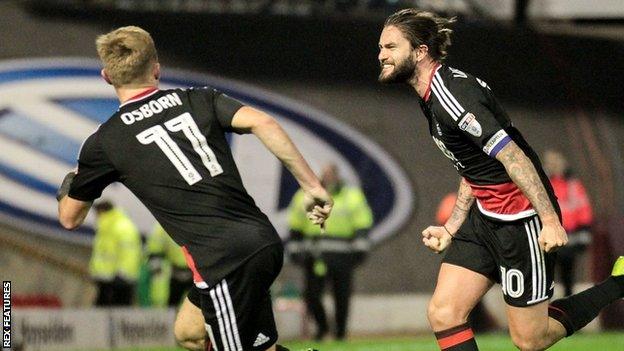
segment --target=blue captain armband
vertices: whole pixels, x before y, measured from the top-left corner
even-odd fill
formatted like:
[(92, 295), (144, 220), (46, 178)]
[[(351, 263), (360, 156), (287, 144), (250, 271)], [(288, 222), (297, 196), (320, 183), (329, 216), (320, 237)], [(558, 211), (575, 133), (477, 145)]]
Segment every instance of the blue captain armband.
[(495, 157), (502, 148), (508, 144), (512, 140), (505, 131), (502, 129), (496, 133), (488, 140), (482, 150), (491, 157)]

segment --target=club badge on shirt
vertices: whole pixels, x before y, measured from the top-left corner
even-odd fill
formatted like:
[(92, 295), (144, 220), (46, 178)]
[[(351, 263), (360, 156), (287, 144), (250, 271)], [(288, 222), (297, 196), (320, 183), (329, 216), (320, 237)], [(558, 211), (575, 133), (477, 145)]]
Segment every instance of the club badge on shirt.
[(471, 113), (467, 113), (460, 121), (458, 125), (461, 130), (466, 131), (470, 134), (476, 137), (480, 137), (482, 134), (482, 129), (480, 123), (477, 121), (475, 116)]

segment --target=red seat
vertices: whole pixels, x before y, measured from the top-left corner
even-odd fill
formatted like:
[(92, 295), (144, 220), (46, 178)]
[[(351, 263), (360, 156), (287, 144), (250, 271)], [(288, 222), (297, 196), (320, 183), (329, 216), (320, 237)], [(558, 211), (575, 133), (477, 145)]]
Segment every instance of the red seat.
[(62, 308), (62, 302), (58, 296), (54, 295), (38, 294), (24, 295), (15, 294), (11, 296), (12, 307), (30, 307), (53, 308)]

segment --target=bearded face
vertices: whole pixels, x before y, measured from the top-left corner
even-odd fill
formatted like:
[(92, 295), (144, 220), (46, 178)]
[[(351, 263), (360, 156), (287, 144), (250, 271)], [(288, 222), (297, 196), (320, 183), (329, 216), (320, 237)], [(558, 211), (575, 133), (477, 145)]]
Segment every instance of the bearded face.
[(389, 25), (384, 28), (381, 34), (379, 44), (379, 53), (378, 57), (381, 71), (378, 78), (379, 82), (384, 83), (404, 83), (411, 79), (416, 74), (416, 64), (414, 58), (414, 51), (410, 43), (399, 29), (393, 25)]
[(378, 78), (379, 82), (387, 84), (396, 83), (405, 83), (413, 77), (416, 71), (416, 66), (413, 59), (413, 55), (411, 52), (410, 55), (405, 58), (394, 60), (387, 60), (384, 62), (380, 63), (381, 67), (381, 71)]

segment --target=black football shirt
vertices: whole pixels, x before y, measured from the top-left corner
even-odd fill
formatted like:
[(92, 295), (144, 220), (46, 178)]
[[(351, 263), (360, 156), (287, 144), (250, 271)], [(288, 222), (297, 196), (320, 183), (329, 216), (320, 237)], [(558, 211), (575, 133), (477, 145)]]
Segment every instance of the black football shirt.
[(196, 285), (203, 287), (214, 285), (259, 250), (272, 244), (281, 243), (280, 238), (266, 216), (259, 209), (244, 187), (226, 138), (226, 132), (232, 132), (231, 120), (242, 104), (215, 90), (208, 88), (192, 89), (150, 90), (125, 102), (97, 131), (86, 139), (79, 154), (78, 171), (69, 191), (70, 198), (85, 201), (92, 201), (100, 197), (104, 188), (114, 182), (122, 182), (146, 206), (162, 226), (185, 251), (190, 267), (194, 272)]
[(554, 193), (537, 155), (514, 126), (505, 112), (494, 96), (488, 84), (477, 78), (454, 68), (438, 64), (431, 73), (431, 83), (424, 97), (420, 99), (421, 108), (429, 123), (429, 131), (436, 145), (451, 162), (460, 175), (469, 183), (476, 198), (476, 204), (481, 212), (491, 218), (506, 221), (511, 221), (535, 215), (535, 211), (527, 198), (511, 180), (502, 163), (497, 160), (495, 155), (513, 140), (529, 158), (535, 167), (556, 211), (559, 211)]

